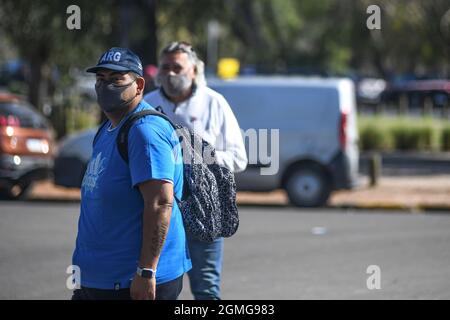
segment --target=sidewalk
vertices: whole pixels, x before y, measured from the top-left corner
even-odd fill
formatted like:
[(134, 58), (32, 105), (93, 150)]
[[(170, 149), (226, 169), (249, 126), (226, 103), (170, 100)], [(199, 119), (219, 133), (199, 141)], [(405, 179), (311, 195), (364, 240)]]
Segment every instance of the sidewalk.
[[(329, 203), (330, 207), (356, 208), (391, 209), (401, 209), (413, 211), (429, 210), (450, 211), (450, 174), (445, 175), (409, 176), (382, 176), (379, 181), (379, 185), (375, 187), (368, 187), (368, 178), (363, 178), (361, 187), (355, 190), (334, 192), (331, 197)], [(35, 185), (30, 195), (30, 200), (41, 201), (79, 201), (80, 197), (80, 193), (79, 189), (68, 189), (54, 186), (49, 180)], [(261, 205), (284, 206), (289, 205), (287, 197), (284, 191), (279, 190), (267, 193), (259, 192), (239, 192), (237, 196), (237, 202), (241, 205)]]
[(337, 192), (332, 196), (331, 205), (364, 208), (406, 209), (419, 211), (424, 210), (429, 210), (450, 211), (450, 175), (429, 175), (425, 176), (400, 176), (392, 177), (382, 176), (377, 186), (370, 189), (368, 181), (364, 182), (364, 187), (358, 190), (351, 192)]
[[(338, 191), (333, 193), (329, 202), (330, 207), (377, 209), (398, 209), (418, 211), (425, 210), (450, 211), (450, 175), (437, 175), (435, 176), (380, 177), (379, 184), (375, 187), (368, 187), (369, 183), (367, 178), (363, 179), (361, 187), (355, 190), (349, 191)], [(241, 192), (238, 197), (239, 203), (248, 205), (253, 204), (280, 205), (288, 205), (287, 197), (283, 191), (276, 191), (269, 193), (261, 193)]]

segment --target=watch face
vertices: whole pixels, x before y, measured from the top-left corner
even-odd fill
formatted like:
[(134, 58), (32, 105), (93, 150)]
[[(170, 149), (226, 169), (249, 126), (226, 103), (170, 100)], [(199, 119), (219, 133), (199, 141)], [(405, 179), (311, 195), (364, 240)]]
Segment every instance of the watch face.
[(140, 275), (144, 278), (152, 278), (153, 276), (153, 272), (149, 270), (142, 270), (142, 275)]

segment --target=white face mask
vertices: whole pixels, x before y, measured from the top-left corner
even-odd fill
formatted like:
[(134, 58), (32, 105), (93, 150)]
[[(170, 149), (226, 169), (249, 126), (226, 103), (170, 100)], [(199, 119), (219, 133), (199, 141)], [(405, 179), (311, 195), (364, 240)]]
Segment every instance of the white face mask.
[(193, 82), (187, 74), (182, 74), (178, 75), (160, 75), (160, 81), (165, 93), (171, 97), (177, 97), (181, 96), (190, 90), (191, 86), (192, 86)]

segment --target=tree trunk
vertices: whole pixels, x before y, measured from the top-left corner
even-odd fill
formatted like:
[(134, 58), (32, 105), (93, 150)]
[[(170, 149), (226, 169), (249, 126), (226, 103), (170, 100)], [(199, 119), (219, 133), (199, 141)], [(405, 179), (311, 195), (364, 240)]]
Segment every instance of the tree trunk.
[(29, 92), (28, 95), (28, 99), (31, 104), (39, 110), (42, 106), (42, 91), (41, 87), (42, 75), (42, 61), (37, 57), (32, 57), (30, 61), (30, 75), (28, 81)]
[(28, 57), (30, 72), (28, 79), (28, 86), (29, 90), (28, 95), (28, 99), (31, 104), (39, 110), (42, 111), (43, 103), (47, 95), (47, 91), (50, 74), (50, 70), (47, 64), (48, 58), (48, 54), (45, 47), (41, 47), (36, 50), (29, 50), (29, 52), (26, 52), (27, 56), (30, 52), (34, 53)]
[(146, 22), (148, 33), (147, 37), (142, 41), (134, 46), (137, 54), (139, 55), (142, 60), (143, 67), (150, 64), (157, 65), (158, 60), (157, 45), (157, 25), (156, 16), (157, 4), (157, 0), (141, 0), (141, 3), (137, 9), (141, 11), (142, 17)]

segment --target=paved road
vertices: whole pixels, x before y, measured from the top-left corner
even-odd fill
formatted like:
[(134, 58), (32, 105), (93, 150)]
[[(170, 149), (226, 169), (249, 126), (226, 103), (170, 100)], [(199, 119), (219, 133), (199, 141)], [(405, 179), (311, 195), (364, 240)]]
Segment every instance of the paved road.
[[(223, 299), (450, 299), (450, 214), (416, 214), (392, 212), (321, 210), (303, 210), (279, 207), (243, 207), (241, 211), (241, 226), (237, 235), (225, 242), (226, 248), (223, 281)], [(70, 262), (77, 229), (78, 207), (77, 203), (0, 202), (0, 299), (67, 299), (72, 295), (65, 287), (67, 275), (66, 269)], [(365, 272), (369, 265), (378, 265), (381, 271), (381, 290), (368, 290), (366, 283), (369, 274)], [(186, 280), (186, 286), (181, 298), (191, 299)]]

